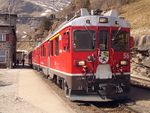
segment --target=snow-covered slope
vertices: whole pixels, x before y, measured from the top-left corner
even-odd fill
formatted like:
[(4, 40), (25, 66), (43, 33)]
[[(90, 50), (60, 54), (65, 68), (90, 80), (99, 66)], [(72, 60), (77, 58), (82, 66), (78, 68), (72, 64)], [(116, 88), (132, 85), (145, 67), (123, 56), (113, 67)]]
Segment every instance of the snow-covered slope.
[[(17, 26), (18, 38), (22, 38), (20, 37), (24, 36), (24, 32), (28, 33), (27, 34), (34, 30), (38, 28), (38, 27), (41, 23), (44, 20), (39, 20), (41, 16), (46, 16), (61, 10), (65, 7), (68, 6), (71, 0), (0, 0), (0, 13), (8, 13), (10, 7), (10, 12), (12, 13), (16, 13), (18, 16), (18, 22)], [(30, 17), (34, 17), (35, 18), (30, 18)]]
[(44, 8), (47, 9), (54, 11), (58, 11), (63, 9), (65, 7), (69, 5), (71, 0), (44, 0), (44, 3), (43, 0), (27, 0), (25, 1), (31, 2)]
[(54, 13), (61, 10), (65, 7), (69, 5), (71, 1), (72, 0), (0, 0), (0, 12), (8, 12), (9, 6), (11, 10), (9, 10), (13, 13), (16, 13), (20, 15), (27, 15), (34, 16), (38, 17), (36, 16), (42, 16), (40, 15), (44, 16), (49, 13), (52, 12)]

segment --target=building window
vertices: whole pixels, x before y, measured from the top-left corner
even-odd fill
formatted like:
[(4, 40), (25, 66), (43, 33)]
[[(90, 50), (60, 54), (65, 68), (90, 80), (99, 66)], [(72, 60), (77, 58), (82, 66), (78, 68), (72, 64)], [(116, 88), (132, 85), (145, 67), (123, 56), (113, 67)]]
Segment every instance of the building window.
[(0, 63), (4, 63), (6, 58), (6, 51), (4, 50), (0, 50)]
[(58, 56), (59, 54), (59, 38), (58, 36), (55, 40), (55, 48), (56, 46), (55, 51), (55, 55)]
[(6, 41), (6, 34), (4, 34), (0, 33), (0, 41)]

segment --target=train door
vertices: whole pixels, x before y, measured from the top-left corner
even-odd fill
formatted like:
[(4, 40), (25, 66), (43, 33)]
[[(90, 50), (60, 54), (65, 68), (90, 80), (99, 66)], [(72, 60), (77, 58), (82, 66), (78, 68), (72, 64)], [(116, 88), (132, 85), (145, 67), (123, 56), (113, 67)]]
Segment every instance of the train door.
[(99, 53), (98, 51), (99, 58), (99, 62), (102, 64), (108, 63), (109, 57), (109, 48), (108, 50), (109, 42), (109, 29), (107, 28), (100, 28), (98, 32), (98, 45)]
[(96, 78), (101, 79), (105, 79), (112, 78), (112, 74), (110, 65), (109, 64), (109, 54), (110, 56), (109, 51), (109, 38), (110, 40), (109, 36), (110, 32), (109, 28), (99, 28), (98, 33), (98, 58), (99, 64), (97, 68), (96, 74)]

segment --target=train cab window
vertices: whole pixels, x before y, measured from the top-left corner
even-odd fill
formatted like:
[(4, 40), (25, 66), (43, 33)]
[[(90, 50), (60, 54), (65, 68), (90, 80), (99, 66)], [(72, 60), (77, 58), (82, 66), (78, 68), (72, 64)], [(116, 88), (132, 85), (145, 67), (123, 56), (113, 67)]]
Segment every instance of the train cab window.
[(64, 34), (63, 41), (63, 45), (64, 51), (69, 51), (70, 47), (70, 32), (65, 32)]
[(112, 48), (116, 51), (129, 51), (129, 47), (130, 49), (129, 44), (129, 33), (126, 31), (120, 31), (118, 32), (117, 30), (113, 30), (115, 31), (112, 31)]
[(73, 45), (74, 49), (78, 51), (83, 50), (83, 51), (86, 50), (84, 51), (89, 50), (94, 50), (95, 48), (96, 33), (96, 31), (92, 30), (78, 30), (74, 31), (74, 38)]
[(108, 33), (109, 34), (108, 30), (100, 30), (98, 36), (98, 45), (99, 49), (103, 51), (104, 49), (104, 51), (107, 50), (108, 50), (108, 35), (109, 37)]
[(55, 55), (58, 56), (59, 54), (59, 38), (58, 36), (55, 40)]

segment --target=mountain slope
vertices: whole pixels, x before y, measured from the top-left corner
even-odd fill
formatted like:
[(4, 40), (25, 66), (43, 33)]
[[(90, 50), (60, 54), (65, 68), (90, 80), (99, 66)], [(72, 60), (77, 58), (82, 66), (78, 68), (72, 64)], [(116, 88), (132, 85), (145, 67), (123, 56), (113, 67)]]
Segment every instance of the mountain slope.
[(55, 12), (62, 10), (62, 9), (70, 4), (70, 0), (44, 0), (44, 3), (43, 0), (25, 0), (27, 1), (40, 6), (46, 9), (52, 10), (53, 11), (57, 11)]
[[(42, 24), (43, 20), (44, 19), (40, 17), (47, 16), (48, 16), (52, 13), (56, 13), (56, 12), (61, 10), (68, 5), (70, 0), (0, 0), (0, 13), (8, 13), (9, 11), (12, 13), (16, 13), (18, 16), (17, 33), (17, 35), (18, 41), (20, 40), (25, 41), (25, 40), (29, 40), (28, 38), (32, 37), (34, 41), (34, 36), (41, 36), (42, 39), (41, 33), (46, 35), (47, 31), (44, 31), (38, 28)], [(32, 49), (31, 45), (35, 45), (34, 43), (30, 43), (30, 44), (27, 42), (22, 43), (22, 42), (18, 42), (18, 44), (19, 49)], [(10, 7), (10, 11), (9, 9)], [(55, 2), (52, 2), (53, 1)]]
[(136, 0), (138, 1), (128, 5), (126, 5), (121, 8), (122, 13), (123, 11), (122, 16), (124, 16), (131, 24), (132, 29), (131, 32), (132, 30), (132, 35), (137, 36), (145, 35), (149, 35), (150, 33), (150, 11), (149, 13), (150, 9), (150, 0)]
[(139, 35), (137, 36), (146, 35), (150, 34), (150, 11), (149, 13), (150, 7), (150, 0), (81, 0), (74, 0), (69, 7), (65, 11), (65, 13), (61, 13), (63, 12), (60, 13), (64, 15), (63, 16), (67, 14), (71, 14), (70, 15), (76, 11), (78, 11), (81, 7), (85, 7), (89, 9), (99, 9), (104, 10), (117, 9), (120, 13), (121, 16), (125, 17), (131, 24), (131, 34), (134, 36)]
[[(44, 8), (39, 6), (27, 1), (23, 0), (13, 0), (10, 2), (10, 0), (0, 0), (0, 8), (1, 12), (8, 12), (9, 10), (9, 6), (10, 8), (10, 12), (13, 13), (15, 13), (19, 15), (33, 15), (35, 12), (40, 13), (44, 11)], [(10, 3), (10, 6), (9, 5)]]
[[(79, 10), (81, 7), (85, 7), (89, 9), (100, 9), (105, 10), (116, 9), (120, 12), (121, 16), (124, 16), (131, 24), (132, 29), (131, 30), (133, 36), (137, 36), (136, 35), (140, 36), (144, 34), (150, 34), (150, 11), (149, 13), (150, 5), (150, 0), (12, 0), (10, 1), (15, 1), (11, 3), (11, 11), (18, 14), (19, 16), (23, 16), (38, 17), (49, 15), (52, 13), (57, 13), (58, 17), (64, 18), (67, 14), (73, 16), (75, 12)], [(20, 20), (20, 18), (17, 27), (18, 25), (18, 33), (19, 31), (18, 38), (19, 38), (25, 35), (23, 32), (25, 32), (29, 35), (35, 33), (37, 29), (41, 31), (38, 27), (41, 22), (41, 20), (38, 21), (33, 19), (24, 19)], [(8, 12), (9, 0), (0, 0), (0, 13), (1, 11), (5, 12)], [(19, 47), (23, 48), (27, 48), (27, 46), (20, 44), (21, 46)], [(33, 37), (31, 38), (37, 38), (35, 37), (31, 36)], [(39, 32), (40, 36), (42, 35)], [(57, 22), (56, 25), (58, 25)]]

